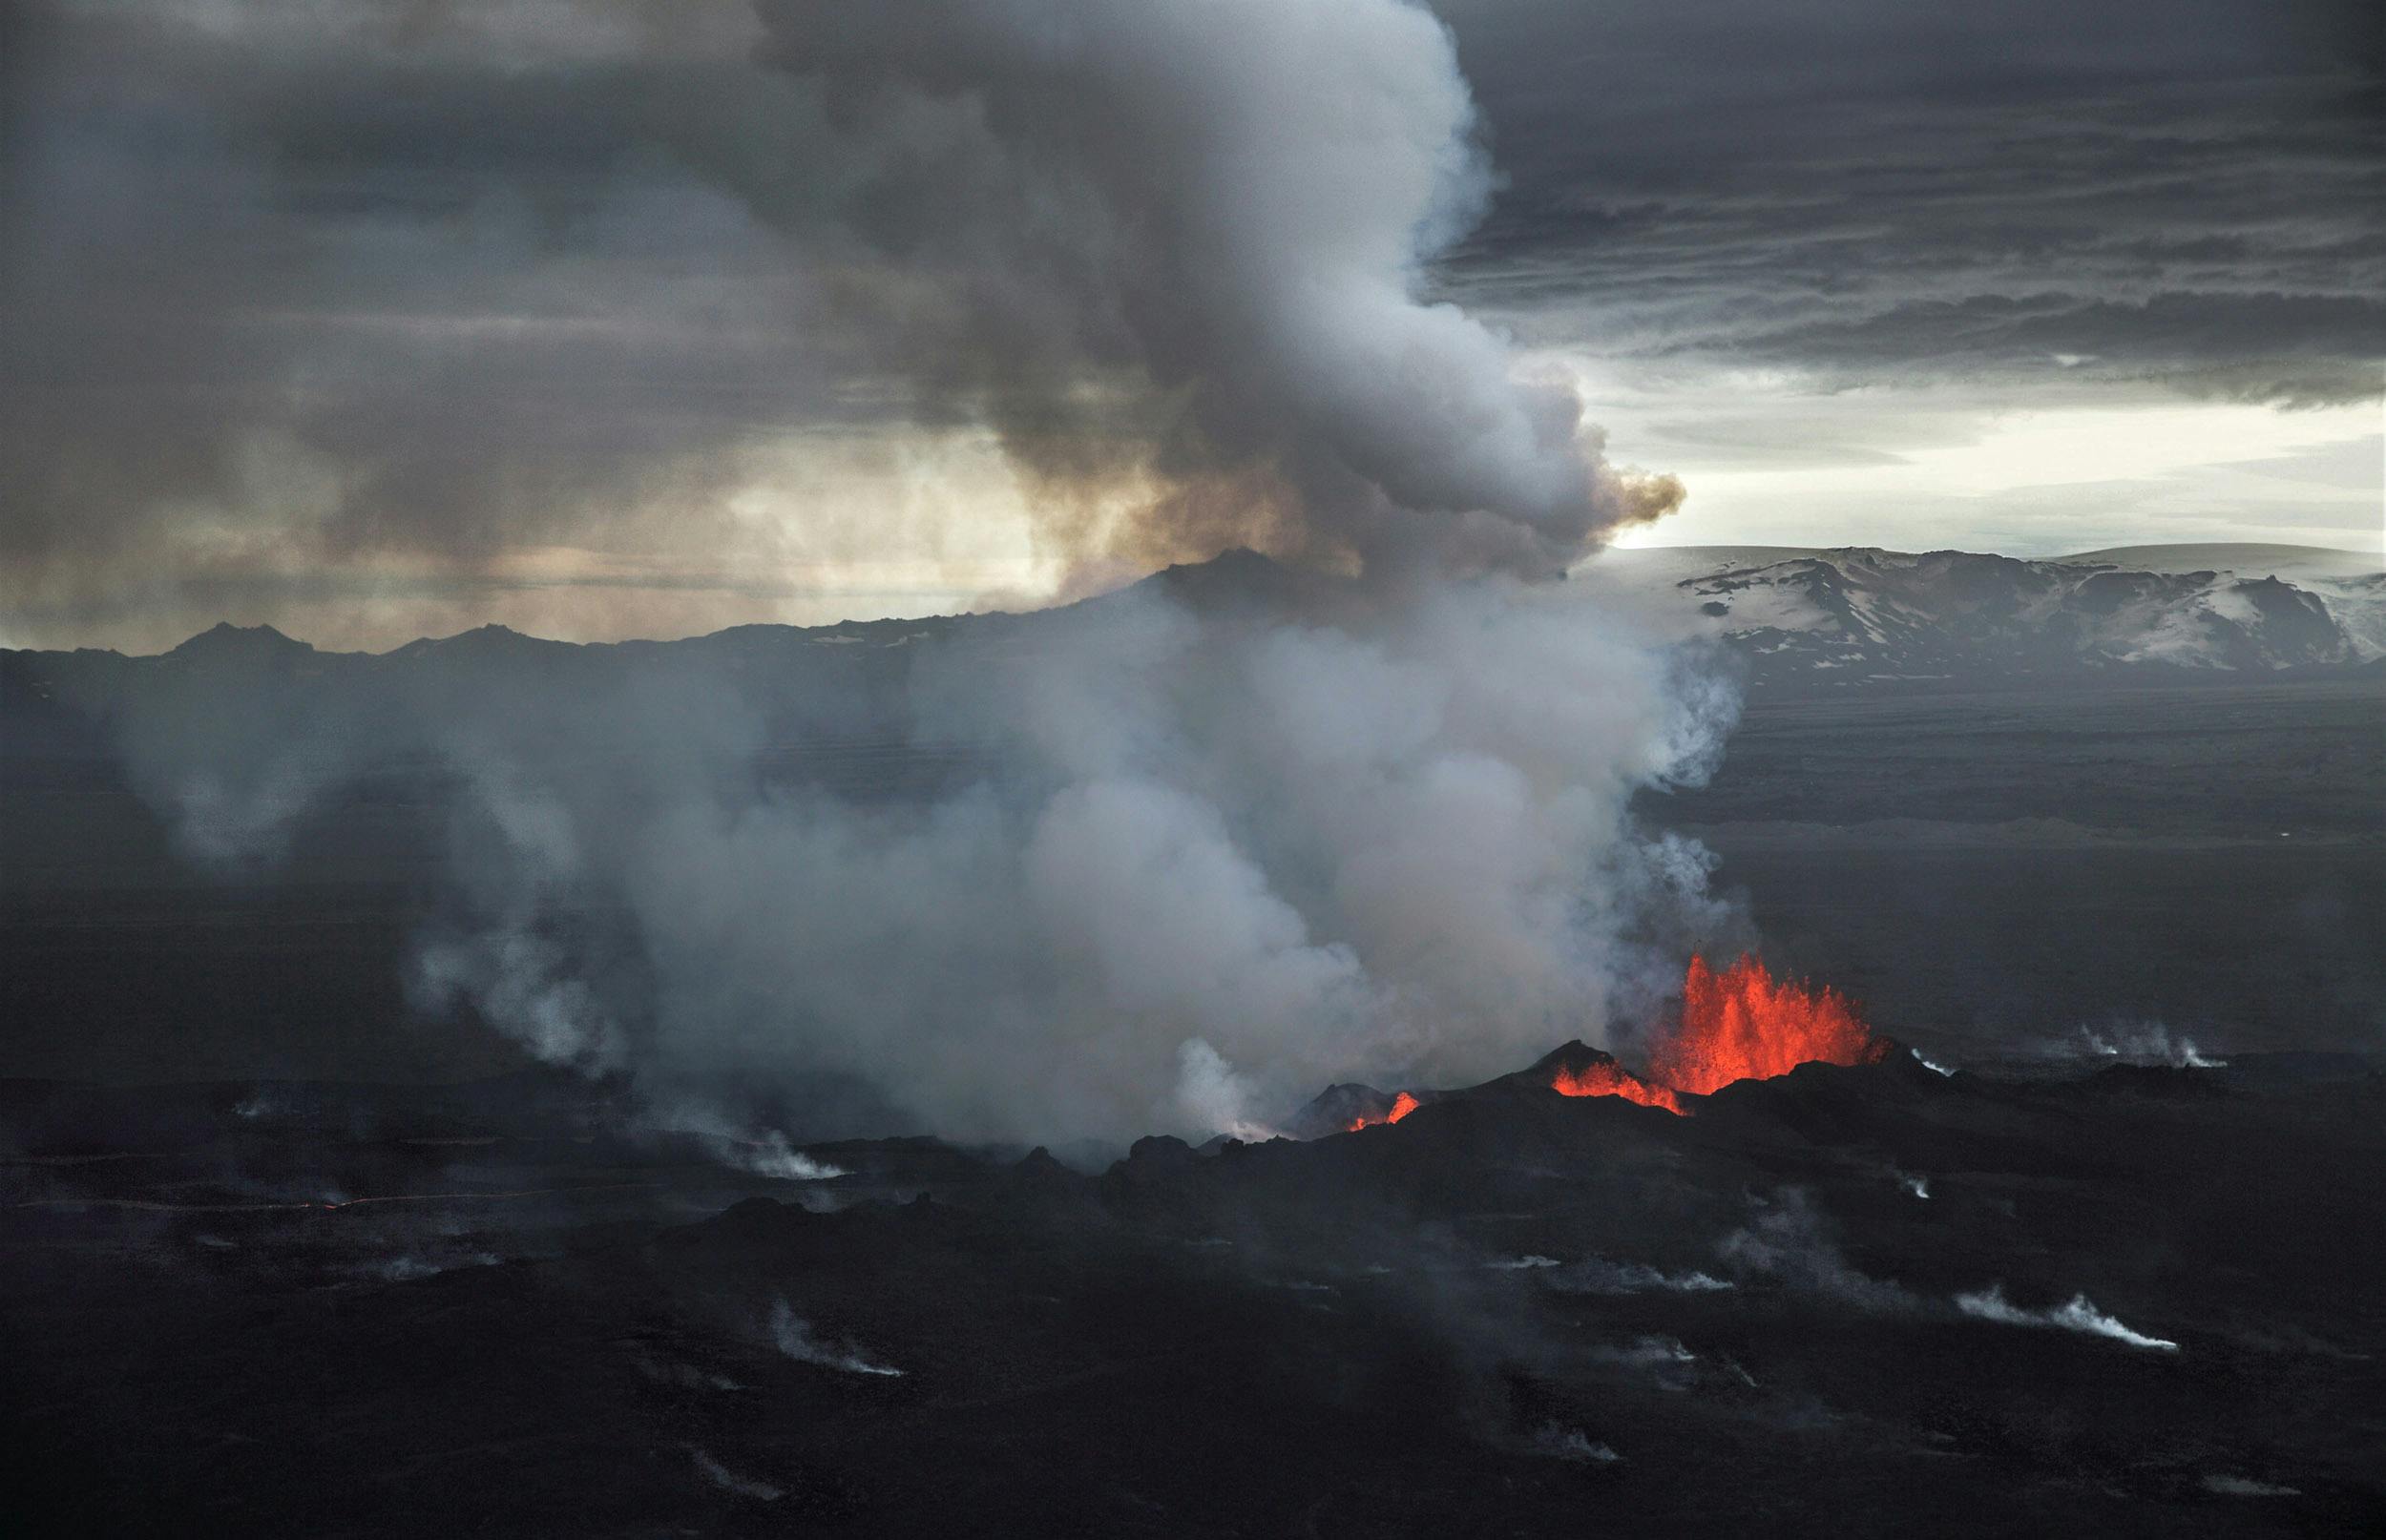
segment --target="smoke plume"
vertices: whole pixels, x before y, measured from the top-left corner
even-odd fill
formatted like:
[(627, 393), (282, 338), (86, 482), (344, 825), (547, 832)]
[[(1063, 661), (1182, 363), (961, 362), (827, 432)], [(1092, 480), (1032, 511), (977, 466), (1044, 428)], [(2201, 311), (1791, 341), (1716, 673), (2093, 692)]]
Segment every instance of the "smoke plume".
[(1994, 1284), (1986, 1290), (1957, 1295), (1955, 1303), (1966, 1315), (2000, 1323), (2056, 1328), (2105, 1337), (2144, 1350), (2178, 1351), (2178, 1342), (2139, 1333), (2099, 1310), (2081, 1293), (2060, 1305), (2035, 1310), (2016, 1306), (2006, 1299), (2001, 1285)]
[[(1384, 604), (1351, 584), (1301, 585), (1287, 605), (1250, 602), (1281, 571), (1232, 562), (1193, 574), (1224, 585), (1157, 582), (1059, 611), (863, 640), (736, 633), (664, 648), (576, 650), (496, 637), (260, 678), (193, 667), (144, 671), (117, 719), (183, 725), (123, 733), (136, 781), (170, 814), (195, 861), (252, 873), (291, 838), (271, 809), (324, 822), (357, 778), (408, 769), (447, 824), (447, 851), (407, 968), (414, 1008), (431, 1016), (468, 1009), (547, 1061), (634, 1075), (655, 1108), (714, 1105), (724, 1133), (821, 1134), (820, 1087), (867, 1090), (873, 1125), (991, 1138), (1266, 1131), (1328, 1082), (1464, 1083), (1649, 1018), (1680, 978), (1680, 958), (1730, 919), (1704, 891), (1710, 861), (1694, 843), (1643, 833), (1631, 805), (1641, 790), (1700, 780), (1718, 757), (1736, 698), (1684, 656), (1619, 625), (1572, 587), (1491, 578), (1440, 583)], [(200, 730), (215, 719), (253, 724), (238, 736)]]
[(873, 1362), (848, 1345), (824, 1341), (816, 1336), (809, 1322), (795, 1315), (785, 1299), (774, 1300), (769, 1321), (771, 1339), (783, 1354), (796, 1361), (848, 1373), (870, 1376), (900, 1377), (906, 1371)]
[[(1420, 294), (1425, 264), (1483, 212), (1491, 176), (1448, 35), (1421, 6), (1394, 1), (935, 0), (897, 9), (759, 0), (768, 114), (736, 123), (650, 102), (636, 122), (772, 232), (844, 385), (921, 420), (986, 424), (1035, 486), (1047, 534), (1092, 569), (1253, 545), (1293, 565), (1245, 556), (1032, 618), (768, 647), (735, 631), (679, 648), (580, 655), (489, 634), (384, 658), (368, 685), (154, 691), (122, 716), (136, 783), (176, 811), (186, 848), (218, 865), (270, 861), (294, 815), (390, 761), (435, 767), (453, 809), (444, 908), (419, 934), (407, 983), (423, 1012), (471, 1010), (546, 1061), (630, 1072), (660, 1102), (714, 1097), (728, 1128), (776, 1129), (756, 1104), (803, 1087), (862, 1088), (892, 1120), (969, 1137), (1264, 1130), (1328, 1080), (1458, 1083), (1646, 1015), (1723, 920), (1701, 846), (1637, 828), (1634, 794), (1706, 775), (1737, 705), (1715, 675), (1546, 578), (1620, 525), (1664, 511), (1680, 489), (1611, 468), (1568, 384), (1527, 376), (1493, 332)], [(351, 536), (473, 545), (400, 500), (338, 515)], [(530, 485), (568, 495), (581, 478), (513, 477), (497, 512)]]
[[(1492, 182), (1448, 32), (1422, 6), (1385, 0), (1153, 6), (1104, 0), (942, 0), (894, 10), (794, 0), (762, 0), (766, 57), (825, 89), (834, 123), (849, 125), (862, 165), (883, 169), (899, 152), (904, 177), (858, 172), (870, 217), (848, 233), (905, 260), (893, 302), (961, 306), (936, 356), (953, 390), (978, 397), (1020, 460), (1061, 490), (1116, 451), (1121, 423), (1141, 423), (1135, 471), (1160, 478), (1162, 493), (1100, 539), (1130, 557), (1207, 555), (1230, 544), (1309, 557), (1412, 558), (1420, 545), (1439, 557), (1546, 572), (1619, 524), (1661, 514), (1681, 495), (1670, 481), (1625, 479), (1605, 466), (1570, 385), (1521, 376), (1501, 340), (1453, 306), (1418, 302), (1420, 269), (1482, 216)], [(1087, 374), (1131, 392), (1086, 390)]]
[(152, 0), (98, 15), (70, 3), (25, 8), (0, 75), (10, 134), (0, 179), (0, 305), (15, 364), (0, 382), (0, 593), (13, 638), (122, 635), (149, 612), (320, 615), (312, 634), (373, 639), (489, 614), (605, 636), (697, 630), (730, 605), (747, 619), (891, 568), (941, 593), (998, 594), (1024, 518), (1041, 574), (1075, 566), (1081, 593), (1117, 574), (1244, 546), (1342, 571), (1449, 565), (1549, 573), (1620, 526), (1671, 508), (1679, 486), (1610, 468), (1569, 381), (1520, 369), (1500, 336), (1428, 293), (1429, 266), (1482, 216), (1494, 181), (1450, 37), (1429, 10), (1406, 1), (931, 0), (893, 10), (797, 0), (628, 7), (570, 0), (227, 7)]
[(1754, 1197), (1758, 1210), (1749, 1224), (1725, 1237), (1718, 1250), (1724, 1260), (1748, 1275), (1772, 1279), (1873, 1313), (1908, 1313), (1917, 1308), (1917, 1298), (1896, 1280), (1874, 1278), (1859, 1269), (1844, 1255), (1834, 1237), (1832, 1224), (1805, 1189), (1785, 1189), (1769, 1198)]

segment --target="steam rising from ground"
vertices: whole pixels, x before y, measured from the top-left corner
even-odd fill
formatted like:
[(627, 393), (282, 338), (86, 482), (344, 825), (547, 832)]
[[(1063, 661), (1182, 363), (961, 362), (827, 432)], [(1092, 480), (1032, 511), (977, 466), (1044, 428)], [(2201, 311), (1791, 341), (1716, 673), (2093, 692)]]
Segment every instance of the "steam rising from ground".
[(809, 1322), (795, 1315), (786, 1301), (775, 1300), (770, 1318), (771, 1340), (782, 1353), (792, 1360), (854, 1374), (898, 1378), (906, 1371), (872, 1362), (848, 1345), (826, 1342), (816, 1337)]
[(1917, 1308), (1917, 1298), (1896, 1281), (1875, 1279), (1852, 1265), (1836, 1244), (1829, 1219), (1803, 1189), (1788, 1189), (1765, 1200), (1750, 1224), (1727, 1236), (1719, 1248), (1724, 1260), (1744, 1273), (1772, 1279), (1867, 1311), (1902, 1313)]
[[(1721, 1249), (1725, 1259), (1739, 1268), (1871, 1312), (1884, 1314), (1943, 1313), (1944, 1308), (1894, 1281), (1873, 1278), (1852, 1265), (1833, 1239), (1828, 1219), (1804, 1191), (1790, 1188), (1765, 1201), (1754, 1222), (1726, 1238)], [(2043, 1309), (2028, 1309), (2010, 1302), (1999, 1283), (1986, 1289), (1955, 1295), (1953, 1302), (1961, 1315), (2004, 1324), (2059, 1329), (2104, 1337), (2143, 1350), (2177, 1351), (2179, 1343), (2140, 1333), (2096, 1308), (2084, 1294), (2075, 1294), (2066, 1303)]]
[(2064, 1304), (2041, 1310), (2026, 1310), (2008, 1302), (2000, 1285), (1992, 1285), (1988, 1290), (1957, 1296), (1956, 1303), (1965, 1314), (2007, 1324), (2053, 1327), (2106, 1337), (2142, 1349), (2176, 1351), (2179, 1343), (2136, 1332), (2117, 1320), (2097, 1310), (2083, 1294), (2076, 1295)]
[[(418, 1009), (471, 1009), (548, 1061), (633, 1073), (655, 1103), (711, 1102), (721, 1134), (824, 1133), (802, 1086), (869, 1087), (886, 1112), (872, 1131), (1031, 1139), (1265, 1129), (1330, 1080), (1461, 1084), (1648, 1014), (1679, 982), (1679, 957), (1731, 923), (1704, 888), (1712, 858), (1693, 842), (1643, 834), (1628, 808), (1638, 789), (1702, 779), (1717, 758), (1737, 699), (1695, 659), (1624, 630), (1564, 585), (1451, 581), (1391, 602), (1356, 586), (1325, 582), (1287, 605), (1245, 602), (1286, 572), (1252, 562), (1207, 599), (1154, 584), (1033, 618), (968, 623), (869, 663), (856, 649), (780, 644), (759, 675), (729, 666), (737, 637), (646, 653), (550, 655), (519, 641), (456, 672), (375, 663), (377, 685), (342, 685), (272, 714), (184, 709), (166, 731), (127, 733), (138, 782), (178, 813), (190, 851), (222, 861), (220, 810), (265, 787), (277, 810), (324, 805), (348, 778), (397, 761), (447, 778), (453, 823), (444, 907), (423, 927), (409, 971)], [(275, 859), (283, 825), (259, 816), (248, 860)], [(289, 765), (310, 766), (310, 790), (286, 799)]]
[(1590, 1464), (1614, 1464), (1623, 1458), (1606, 1443), (1591, 1441), (1580, 1429), (1561, 1427), (1554, 1424), (1545, 1424), (1537, 1428), (1533, 1436), (1533, 1446), (1541, 1453), (1566, 1461)]
[(776, 1502), (784, 1495), (784, 1490), (765, 1482), (738, 1475), (700, 1447), (688, 1446), (690, 1456), (699, 1471), (709, 1481), (723, 1489), (764, 1502)]
[[(1557, 593), (1485, 583), (1347, 628), (1204, 612), (1138, 593), (1050, 618), (1051, 638), (1026, 656), (956, 648), (921, 654), (903, 702), (909, 744), (959, 746), (972, 774), (931, 798), (869, 801), (752, 782), (752, 722), (646, 721), (640, 699), (591, 732), (617, 757), (596, 782), (534, 782), (529, 766), (473, 777), (458, 858), (485, 868), (450, 929), (426, 946), (423, 968), (473, 982), (480, 1009), (549, 1058), (629, 1067), (663, 1085), (823, 1074), (861, 1079), (939, 1132), (995, 1136), (1128, 1135), (1154, 1127), (1257, 1133), (1328, 1079), (1478, 1075), (1647, 1009), (1670, 988), (1683, 932), (1718, 924), (1700, 847), (1638, 836), (1626, 801), (1639, 786), (1702, 777), (1719, 750), (1732, 702)], [(619, 938), (525, 945), (526, 930), (567, 935), (591, 910), (614, 916)], [(594, 989), (605, 955), (643, 959), (635, 975)]]
[(2226, 1473), (2207, 1473), (2200, 1484), (2208, 1490), (2219, 1495), (2251, 1497), (2290, 1497), (2302, 1495), (2298, 1488), (2280, 1484), (2265, 1482)]
[(1698, 1270), (1671, 1273), (1645, 1263), (1613, 1261), (1600, 1258), (1586, 1258), (1552, 1276), (1551, 1286), (1565, 1292), (1608, 1295), (1623, 1295), (1653, 1291), (1698, 1293), (1729, 1290), (1734, 1284)]
[(719, 1162), (771, 1178), (792, 1181), (823, 1181), (848, 1175), (843, 1168), (811, 1157), (793, 1148), (785, 1134), (777, 1130), (750, 1132), (729, 1123), (713, 1103), (686, 1096), (649, 1107), (644, 1121), (648, 1127), (698, 1136)]
[(2099, 1030), (2083, 1023), (2078, 1030), (2081, 1051), (2085, 1055), (2131, 1064), (2148, 1064), (2188, 1069), (2224, 1068), (2227, 1061), (2211, 1059), (2201, 1052), (2194, 1042), (2184, 1036), (2175, 1036), (2164, 1023), (2153, 1021), (2111, 1023)]

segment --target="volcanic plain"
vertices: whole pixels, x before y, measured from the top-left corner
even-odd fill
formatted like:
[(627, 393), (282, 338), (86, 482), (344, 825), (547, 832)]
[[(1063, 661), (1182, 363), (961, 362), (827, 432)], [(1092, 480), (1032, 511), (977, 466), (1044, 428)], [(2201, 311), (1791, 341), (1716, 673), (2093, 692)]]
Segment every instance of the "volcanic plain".
[[(473, 1024), (413, 1020), (397, 981), (441, 807), (435, 779), (366, 778), (301, 821), (282, 864), (234, 881), (192, 876), (95, 732), (31, 692), (15, 657), (0, 880), (0, 1280), (10, 1512), (27, 1533), (1254, 1535), (1662, 1533), (2372, 1534), (2386, 1512), (2386, 1266), (2379, 683), (2339, 675), (1809, 691), (1757, 683), (1720, 773), (1706, 786), (1643, 797), (1640, 817), (1706, 841), (1771, 966), (1844, 991), (1887, 1045), (1870, 1063), (1815, 1064), (1660, 1106), (1551, 1089), (1591, 1063), (1577, 1045), (1480, 1086), (1323, 1087), (1286, 1138), (1020, 1149), (873, 1135), (795, 1117), (770, 1141), (676, 1124), (617, 1084), (538, 1068)], [(948, 773), (850, 745), (815, 752), (805, 773), (886, 784)]]

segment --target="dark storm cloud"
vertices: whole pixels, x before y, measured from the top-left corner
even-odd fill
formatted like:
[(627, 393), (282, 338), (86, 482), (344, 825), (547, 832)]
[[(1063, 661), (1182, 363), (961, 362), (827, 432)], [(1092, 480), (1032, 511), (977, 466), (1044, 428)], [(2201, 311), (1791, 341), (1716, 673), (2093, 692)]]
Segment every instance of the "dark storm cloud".
[(2386, 177), (2376, 12), (2366, 8), (2215, 0), (2106, 0), (1947, 10), (1872, 1), (1600, 7), (1450, 0), (1464, 63), (1479, 88), (1506, 184), (1488, 223), (1445, 269), (1451, 292), (1499, 313), (1532, 340), (1611, 355), (1810, 370), (1827, 384), (2044, 376), (2061, 368), (2121, 380), (2159, 380), (2187, 393), (2305, 404), (2375, 394), (2386, 347)]
[[(2372, 393), (2386, 342), (2376, 33), (2364, 10), (2232, 0), (2090, 0), (1947, 11), (1876, 0), (1580, 7), (1552, 0), (1443, 0), (1463, 79), (1429, 17), (1390, 3), (1211, 10), (948, 0), (903, 19), (814, 5), (143, 3), (10, 6), (0, 41), (0, 544), (9, 611), (57, 618), (182, 584), (299, 577), (390, 556), (471, 574), (506, 550), (546, 543), (722, 563), (727, 497), (787, 433), (983, 425), (999, 432), (1061, 549), (1157, 560), (1245, 541), (1321, 556), (1418, 542), (1543, 566), (1670, 492), (1615, 479), (1569, 390), (1511, 375), (1498, 343), (1458, 314), (1412, 303), (1413, 267), (1487, 212), (1476, 235), (1428, 270), (1428, 293), (1489, 312), (1521, 340), (1667, 368), (1743, 364), (1808, 372), (1824, 385), (1905, 380), (2160, 382), (2187, 393), (2303, 404)], [(1141, 485), (1146, 515), (1118, 528), (1099, 493)]]
[(1888, 359), (1951, 375), (1986, 365), (2020, 369), (2070, 360), (2071, 365), (2103, 364), (2107, 372), (2142, 371), (2198, 393), (2270, 400), (2322, 401), (2376, 390), (2376, 366), (2361, 349), (2366, 341), (2386, 348), (2386, 304), (2356, 296), (2166, 290), (2138, 302), (2060, 293), (1909, 301), (1859, 318), (1801, 321), (1774, 329), (1752, 328), (1737, 344), (1748, 357), (1791, 364), (1826, 364), (1849, 370)]
[[(1454, 308), (1415, 302), (1416, 268), (1476, 217), (1487, 181), (1447, 35), (1427, 11), (1390, 0), (1287, 11), (1258, 3), (1181, 13), (1083, 0), (952, 0), (898, 23), (822, 5), (227, 7), (52, 7), (32, 14), (11, 69), (5, 319), (11, 337), (0, 490), (20, 606), (73, 606), (164, 551), (182, 572), (414, 552), (468, 569), (506, 547), (543, 542), (701, 549), (755, 441), (800, 427), (990, 425), (1032, 481), (1050, 535), (1067, 551), (1197, 557), (1237, 542), (1326, 558), (1437, 555), (1546, 571), (1619, 522), (1663, 510), (1675, 489), (1611, 473), (1568, 385), (1516, 375), (1502, 343)], [(1143, 513), (1118, 525), (1102, 497), (1124, 483), (1146, 489)]]
[(10, 342), (0, 534), (11, 555), (111, 559), (172, 532), (187, 564), (248, 560), (277, 542), (300, 540), (329, 557), (395, 548), (469, 557), (506, 543), (589, 532), (667, 492), (701, 510), (702, 489), (733, 468), (720, 452), (755, 427), (834, 414), (825, 365), (838, 334), (802, 324), (816, 296), (739, 201), (666, 162), (654, 98), (683, 100), (695, 133), (719, 128), (772, 84), (732, 63), (647, 56), (522, 65), (265, 26), (229, 38), (160, 15), (101, 20), (52, 12), (31, 21), (30, 62), (12, 73), (5, 317)]

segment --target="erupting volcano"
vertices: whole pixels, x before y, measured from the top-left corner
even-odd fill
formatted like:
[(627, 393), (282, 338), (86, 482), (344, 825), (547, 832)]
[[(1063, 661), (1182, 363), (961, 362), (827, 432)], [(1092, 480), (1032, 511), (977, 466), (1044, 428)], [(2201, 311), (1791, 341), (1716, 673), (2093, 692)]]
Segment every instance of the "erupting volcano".
[(1737, 1080), (1773, 1078), (1810, 1061), (1852, 1065), (1877, 1062), (1890, 1048), (1859, 1020), (1846, 997), (1828, 988), (1813, 989), (1790, 979), (1775, 980), (1756, 957), (1746, 955), (1719, 975), (1698, 955), (1687, 965), (1681, 1024), (1654, 1043), (1648, 1067), (1651, 1079), (1680, 1091), (1706, 1094)]
[(1331, 1088), (1295, 1116), (1293, 1126), (1304, 1138), (1399, 1122), (1430, 1099), (1517, 1087), (1546, 1088), (1567, 1097), (1614, 1096), (1682, 1116), (1692, 1115), (1685, 1097), (1704, 1096), (1736, 1081), (1777, 1077), (1810, 1062), (1850, 1066), (1879, 1063), (1894, 1045), (1868, 1029), (1844, 994), (1787, 978), (1776, 980), (1752, 954), (1719, 973), (1698, 955), (1687, 964), (1681, 1017), (1652, 1039), (1645, 1074), (1635, 1074), (1606, 1052), (1578, 1041), (1565, 1044), (1529, 1068), (1465, 1092), (1387, 1093), (1356, 1084)]
[(1699, 955), (1692, 958), (1685, 973), (1684, 1008), (1678, 1024), (1653, 1041), (1646, 1078), (1637, 1077), (1603, 1054), (1580, 1064), (1560, 1063), (1551, 1072), (1549, 1087), (1566, 1096), (1614, 1095), (1686, 1116), (1681, 1093), (1707, 1094), (1737, 1080), (1772, 1078), (1811, 1061), (1849, 1065), (1878, 1062), (1890, 1046), (1860, 1022), (1848, 999), (1830, 989), (1811, 989), (1794, 980), (1775, 980), (1756, 957), (1748, 954), (1719, 975)]

